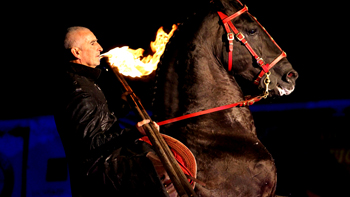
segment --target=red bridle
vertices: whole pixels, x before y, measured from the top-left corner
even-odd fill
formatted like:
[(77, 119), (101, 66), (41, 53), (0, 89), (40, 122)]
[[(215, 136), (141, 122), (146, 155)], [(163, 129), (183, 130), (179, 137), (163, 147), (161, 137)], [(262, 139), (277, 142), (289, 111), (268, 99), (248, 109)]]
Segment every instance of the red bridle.
[[(263, 95), (256, 96), (243, 101), (227, 105), (209, 109), (185, 115), (167, 120), (162, 121), (157, 123), (159, 126), (171, 123), (190, 118), (219, 111), (235, 107), (249, 106), (267, 97), (269, 93), (269, 88), (270, 80), (269, 78), (270, 72), (268, 71), (282, 59), (286, 57), (286, 53), (281, 49), (262, 25), (258, 22), (256, 18), (251, 15), (248, 11), (248, 9), (245, 5), (242, 9), (230, 16), (228, 16), (218, 11), (218, 13), (225, 27), (227, 33), (227, 37), (229, 42), (229, 63), (228, 70), (231, 71), (232, 67), (232, 56), (234, 35), (238, 40), (243, 43), (248, 50), (256, 60), (258, 64), (262, 67), (262, 70), (254, 82), (254, 84), (258, 85), (264, 75), (267, 75), (264, 81), (265, 85), (265, 91)], [(264, 60), (260, 57), (257, 54), (246, 40), (244, 35), (232, 24), (231, 20), (239, 16), (246, 12), (256, 21), (269, 37), (274, 44), (278, 47), (281, 53), (278, 57), (269, 64), (264, 62)], [(243, 4), (238, 0), (237, 1), (243, 6)], [(232, 28), (233, 34), (231, 31)]]
[[(218, 12), (219, 15), (224, 25), (225, 29), (227, 33), (227, 37), (229, 42), (229, 61), (228, 70), (231, 71), (232, 67), (232, 58), (233, 44), (234, 36), (236, 36), (237, 40), (244, 44), (245, 46), (258, 63), (262, 68), (262, 70), (255, 81), (254, 80), (254, 84), (258, 85), (261, 79), (264, 75), (264, 74), (268, 73), (271, 68), (275, 65), (282, 59), (286, 57), (286, 53), (281, 49), (270, 35), (262, 25), (258, 22), (256, 18), (251, 15), (248, 11), (248, 7), (244, 6), (242, 9), (235, 13), (230, 16), (228, 16), (223, 13), (219, 11)], [(273, 43), (277, 46), (282, 53), (273, 61), (269, 64), (264, 62), (263, 58), (259, 57), (245, 38), (244, 34), (238, 31), (238, 29), (233, 25), (234, 24), (230, 21), (246, 12), (247, 12), (259, 25), (265, 32), (269, 37)], [(243, 6), (243, 4), (238, 0), (237, 1)]]

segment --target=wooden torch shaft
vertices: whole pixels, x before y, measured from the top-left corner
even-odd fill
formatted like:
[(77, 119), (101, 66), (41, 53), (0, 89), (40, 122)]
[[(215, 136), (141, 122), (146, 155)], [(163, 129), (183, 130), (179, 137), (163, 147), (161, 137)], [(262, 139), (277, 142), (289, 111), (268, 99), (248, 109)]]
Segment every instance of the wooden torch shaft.
[(152, 123), (152, 121), (150, 117), (142, 105), (141, 102), (132, 90), (124, 78), (119, 72), (117, 67), (111, 67), (114, 73), (122, 85), (125, 91), (131, 92), (133, 93), (129, 95), (135, 110), (142, 120), (148, 119), (151, 120), (150, 124), (144, 125), (145, 130), (147, 135), (151, 142), (153, 147), (156, 152), (162, 163), (177, 191), (180, 197), (195, 197), (197, 196), (182, 170), (177, 162), (170, 149), (163, 138), (160, 133), (155, 127)]

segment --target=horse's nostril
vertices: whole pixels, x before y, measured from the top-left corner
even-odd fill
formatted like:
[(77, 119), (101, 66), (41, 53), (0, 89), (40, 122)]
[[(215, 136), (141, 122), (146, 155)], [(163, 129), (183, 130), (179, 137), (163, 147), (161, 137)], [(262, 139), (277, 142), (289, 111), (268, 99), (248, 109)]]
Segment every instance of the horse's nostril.
[(295, 70), (291, 70), (293, 71), (290, 71), (285, 75), (286, 81), (290, 82), (290, 80), (294, 80), (298, 78), (298, 74)]
[(290, 78), (294, 78), (294, 76), (295, 76), (293, 72), (289, 72), (291, 73), (288, 73), (287, 77)]

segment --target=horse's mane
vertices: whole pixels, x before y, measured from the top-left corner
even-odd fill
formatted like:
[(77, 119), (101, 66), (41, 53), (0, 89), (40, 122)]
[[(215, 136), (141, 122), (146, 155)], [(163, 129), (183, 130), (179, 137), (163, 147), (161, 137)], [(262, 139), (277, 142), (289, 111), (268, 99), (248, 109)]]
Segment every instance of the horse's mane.
[[(177, 53), (178, 47), (184, 43), (185, 37), (188, 37), (188, 35), (192, 35), (195, 30), (193, 25), (197, 25), (196, 22), (199, 17), (204, 13), (208, 10), (209, 2), (201, 2), (196, 8), (201, 7), (203, 9), (198, 9), (194, 10), (185, 17), (183, 19), (180, 23), (177, 23), (177, 29), (172, 36), (167, 44), (166, 49), (164, 53), (160, 59), (160, 61), (156, 70), (155, 78), (153, 88), (154, 92), (151, 106), (154, 106), (154, 103), (157, 102), (157, 98), (159, 94), (160, 88), (163, 84), (162, 84), (166, 78), (164, 75), (168, 68), (169, 70), (169, 64), (164, 64), (165, 61), (169, 62), (174, 53)], [(177, 55), (177, 60), (175, 59), (172, 61), (177, 61), (179, 57)], [(173, 80), (178, 80), (176, 79), (170, 79)]]
[[(153, 92), (154, 92), (152, 101), (151, 106), (155, 106), (155, 102), (157, 102), (162, 99), (158, 95), (162, 95), (162, 91), (165, 80), (170, 80), (172, 84), (176, 84), (179, 82), (177, 78), (167, 78), (166, 73), (168, 69), (177, 69), (172, 67), (172, 63), (173, 64), (177, 61), (183, 61), (188, 58), (186, 51), (193, 50), (191, 49), (195, 46), (191, 46), (193, 40), (198, 30), (201, 26), (203, 22), (203, 18), (211, 12), (215, 12), (220, 11), (225, 12), (229, 9), (234, 6), (238, 8), (242, 6), (235, 0), (214, 0), (210, 1), (200, 1), (196, 2), (196, 6), (191, 6), (195, 9), (180, 23), (178, 23), (178, 28), (170, 39), (166, 47), (166, 51), (162, 56), (158, 65), (155, 76), (153, 88)], [(156, 119), (157, 114), (153, 117)], [(156, 109), (153, 111), (157, 111)]]

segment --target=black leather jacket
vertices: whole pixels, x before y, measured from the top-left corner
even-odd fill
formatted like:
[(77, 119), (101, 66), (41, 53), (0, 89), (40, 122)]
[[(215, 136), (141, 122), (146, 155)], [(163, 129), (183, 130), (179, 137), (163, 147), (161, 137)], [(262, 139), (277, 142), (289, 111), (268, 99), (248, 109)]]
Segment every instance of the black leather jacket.
[[(151, 150), (146, 144), (136, 140), (142, 136), (135, 127), (122, 129), (119, 126), (116, 115), (109, 108), (105, 96), (97, 82), (102, 70), (96, 68), (92, 68), (77, 64), (69, 63), (61, 79), (60, 86), (57, 97), (58, 98), (57, 111), (55, 118), (57, 128), (64, 146), (68, 161), (71, 180), (72, 192), (73, 196), (93, 196), (92, 187), (94, 188), (94, 192), (102, 191), (107, 191), (116, 187), (116, 181), (109, 177), (114, 175), (110, 175), (110, 169), (114, 169), (114, 171), (120, 173), (120, 169), (116, 170), (117, 166), (108, 166), (111, 165), (117, 165), (117, 163), (112, 163), (107, 159), (116, 158), (120, 155), (120, 149), (124, 147), (135, 152), (135, 155), (143, 155)], [(119, 110), (123, 111), (127, 104), (120, 99), (121, 104)], [(151, 176), (155, 177), (155, 170), (151, 169)], [(100, 193), (99, 196), (105, 196)]]

